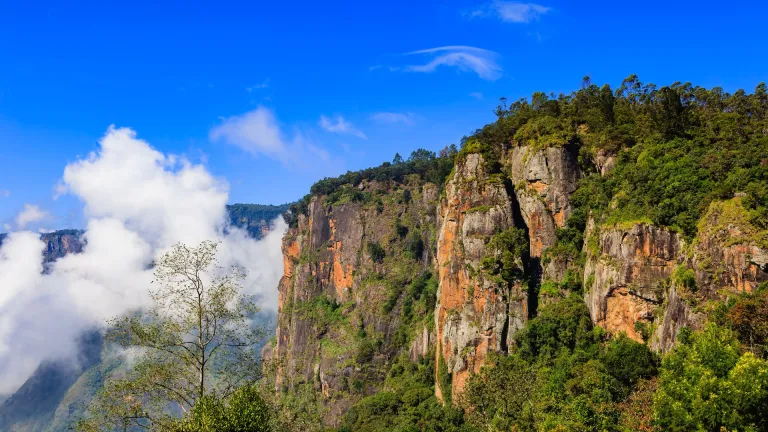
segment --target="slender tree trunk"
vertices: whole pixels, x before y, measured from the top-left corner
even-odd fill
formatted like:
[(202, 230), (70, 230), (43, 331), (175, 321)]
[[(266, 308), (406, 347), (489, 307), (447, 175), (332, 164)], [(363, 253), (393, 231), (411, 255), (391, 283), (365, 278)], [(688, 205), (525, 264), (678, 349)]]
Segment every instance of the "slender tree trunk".
[(199, 343), (201, 355), (200, 370), (200, 379), (199, 398), (204, 397), (205, 371), (206, 364), (204, 339), (203, 330), (203, 317), (202, 294), (202, 283), (198, 278), (198, 315), (199, 337)]

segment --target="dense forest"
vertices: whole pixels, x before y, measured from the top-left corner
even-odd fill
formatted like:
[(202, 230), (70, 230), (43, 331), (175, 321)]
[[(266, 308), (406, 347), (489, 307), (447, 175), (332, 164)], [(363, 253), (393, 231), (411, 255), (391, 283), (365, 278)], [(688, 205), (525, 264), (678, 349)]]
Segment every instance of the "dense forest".
[[(360, 400), (346, 415), (338, 431), (584, 430), (766, 430), (768, 414), (768, 363), (764, 344), (768, 333), (768, 284), (711, 306), (707, 326), (697, 331), (681, 330), (676, 348), (664, 356), (622, 335), (611, 337), (592, 322), (582, 299), (584, 288), (578, 276), (543, 284), (541, 291), (556, 286), (572, 293), (564, 299), (542, 307), (517, 335), (508, 355), (493, 356), (479, 374), (472, 377), (459, 400), (443, 404), (434, 395), (434, 376), (442, 374), (431, 355), (415, 364), (404, 355), (389, 368), (383, 391)], [(462, 139), (460, 149), (450, 145), (438, 154), (418, 149), (405, 161), (398, 154), (391, 163), (315, 183), (309, 196), (291, 207), (287, 217), (295, 226), (297, 213), (306, 213), (310, 196), (326, 195), (328, 204), (344, 200), (368, 202), (380, 199), (357, 188), (363, 181), (401, 182), (404, 176), (413, 174), (442, 188), (457, 156), (480, 152), (495, 170), (503, 170), (499, 160), (511, 147), (524, 145), (534, 148), (575, 147), (583, 175), (573, 196), (575, 209), (564, 228), (557, 230), (557, 244), (545, 252), (545, 259), (564, 257), (582, 267), (585, 259), (585, 233), (588, 216), (607, 224), (647, 223), (677, 231), (690, 242), (695, 240), (698, 227), (712, 202), (741, 197), (733, 215), (752, 227), (751, 238), (764, 249), (768, 243), (768, 88), (761, 82), (751, 95), (742, 90), (730, 94), (719, 88), (708, 89), (680, 83), (662, 87), (643, 83), (631, 75), (617, 88), (596, 85), (585, 77), (579, 90), (567, 95), (537, 93), (509, 104), (504, 98), (496, 110), (497, 120)], [(684, 280), (688, 275), (681, 271), (675, 277), (695, 291), (695, 282)]]

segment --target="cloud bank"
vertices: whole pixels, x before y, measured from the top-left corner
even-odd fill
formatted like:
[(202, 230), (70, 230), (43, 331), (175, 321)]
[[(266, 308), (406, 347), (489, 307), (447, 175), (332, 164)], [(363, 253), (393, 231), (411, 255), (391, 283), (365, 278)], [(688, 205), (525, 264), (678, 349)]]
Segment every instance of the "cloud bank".
[[(282, 220), (276, 221), (276, 228), (260, 241), (251, 240), (242, 230), (230, 227), (225, 232), (228, 185), (210, 174), (205, 168), (173, 155), (166, 155), (154, 149), (131, 130), (110, 128), (100, 142), (99, 149), (83, 159), (65, 167), (61, 188), (82, 200), (88, 221), (85, 236), (86, 246), (81, 254), (70, 254), (58, 260), (44, 274), (41, 255), (46, 246), (35, 232), (23, 231), (11, 232), (0, 247), (0, 393), (11, 393), (22, 384), (43, 360), (74, 355), (76, 337), (85, 329), (101, 325), (108, 319), (146, 305), (148, 300), (147, 291), (153, 275), (149, 265), (177, 242), (195, 245), (204, 240), (220, 241), (219, 258), (223, 266), (239, 264), (249, 272), (244, 285), (248, 293), (259, 296), (262, 308), (274, 311), (277, 306), (277, 283), (282, 273), (281, 238), (286, 226)], [(278, 148), (273, 141), (265, 148)]]
[(445, 46), (411, 52), (407, 55), (419, 55), (433, 57), (427, 63), (419, 65), (411, 65), (406, 67), (404, 71), (411, 72), (416, 72), (429, 73), (433, 72), (442, 66), (454, 67), (464, 71), (470, 71), (474, 72), (481, 78), (487, 80), (495, 80), (501, 77), (502, 70), (496, 60), (498, 56), (495, 52), (480, 48), (468, 46)]

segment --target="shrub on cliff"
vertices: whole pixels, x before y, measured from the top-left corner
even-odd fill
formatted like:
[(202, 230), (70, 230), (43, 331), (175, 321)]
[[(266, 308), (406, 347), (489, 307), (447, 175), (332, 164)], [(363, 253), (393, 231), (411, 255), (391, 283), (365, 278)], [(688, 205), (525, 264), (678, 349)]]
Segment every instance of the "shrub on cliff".
[(681, 344), (663, 360), (658, 389), (654, 402), (654, 413), (656, 421), (661, 428), (672, 431), (693, 430), (736, 430), (755, 431), (768, 429), (768, 363), (748, 352), (741, 355), (738, 342), (733, 331), (710, 323), (701, 331), (693, 334), (689, 343)]

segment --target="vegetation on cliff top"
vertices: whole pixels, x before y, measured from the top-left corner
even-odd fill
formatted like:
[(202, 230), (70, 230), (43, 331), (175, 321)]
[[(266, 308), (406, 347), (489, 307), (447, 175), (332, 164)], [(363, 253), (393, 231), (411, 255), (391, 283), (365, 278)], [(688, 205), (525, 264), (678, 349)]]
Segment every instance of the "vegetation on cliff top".
[(340, 200), (342, 194), (348, 195), (344, 200), (353, 201), (362, 201), (367, 196), (355, 188), (364, 182), (378, 182), (383, 183), (394, 182), (399, 183), (404, 181), (409, 175), (415, 175), (425, 182), (432, 183), (441, 187), (453, 167), (453, 160), (458, 151), (455, 145), (450, 145), (437, 153), (423, 149), (414, 150), (406, 161), (397, 153), (392, 162), (385, 162), (380, 166), (347, 173), (341, 176), (333, 178), (326, 178), (315, 183), (310, 189), (310, 193), (297, 202), (290, 205), (288, 211), (284, 213), (284, 217), (289, 226), (295, 227), (298, 222), (298, 214), (308, 214), (308, 205), (312, 196), (330, 196), (332, 202)]

